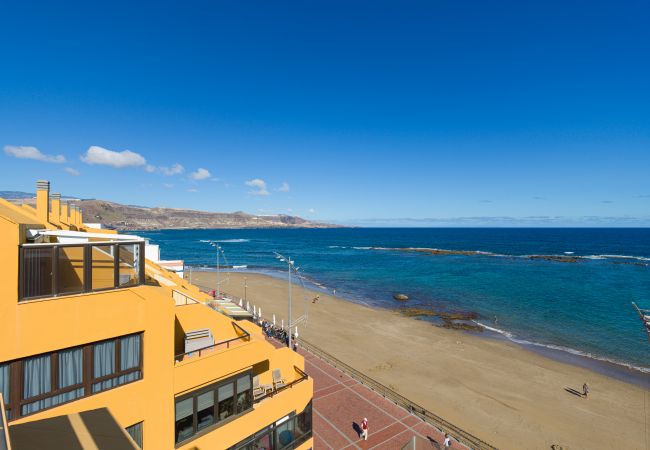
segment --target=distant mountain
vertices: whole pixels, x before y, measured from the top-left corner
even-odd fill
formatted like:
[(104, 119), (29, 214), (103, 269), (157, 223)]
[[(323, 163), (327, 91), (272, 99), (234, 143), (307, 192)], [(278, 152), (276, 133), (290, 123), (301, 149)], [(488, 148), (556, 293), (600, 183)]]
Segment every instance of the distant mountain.
[(19, 191), (0, 191), (0, 198), (3, 198), (8, 200), (19, 199), (30, 199), (36, 196), (35, 195), (34, 193), (30, 193)]
[[(340, 226), (310, 221), (296, 216), (280, 214), (276, 215), (252, 215), (240, 211), (232, 213), (211, 212), (182, 209), (123, 205), (112, 201), (94, 200), (76, 200), (74, 204), (82, 208), (84, 223), (101, 223), (109, 227), (124, 230), (175, 229), (218, 228), (336, 228)], [(16, 197), (4, 197), (16, 203), (34, 204), (33, 194), (28, 196)]]
[[(35, 198), (35, 193), (31, 193), (20, 191), (0, 191), (0, 198), (3, 198), (9, 200), (31, 199)], [(76, 200), (78, 198), (76, 197), (62, 196), (61, 198), (65, 200), (72, 200), (72, 199)]]

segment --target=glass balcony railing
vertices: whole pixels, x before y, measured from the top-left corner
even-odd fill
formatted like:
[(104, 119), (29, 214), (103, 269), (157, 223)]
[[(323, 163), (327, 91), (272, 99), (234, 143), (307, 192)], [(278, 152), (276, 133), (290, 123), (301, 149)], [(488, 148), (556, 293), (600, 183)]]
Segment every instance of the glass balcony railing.
[(144, 283), (144, 241), (125, 241), (123, 242), (110, 242), (75, 244), (25, 244), (20, 247), (19, 278), (19, 301), (83, 293), (136, 286)]

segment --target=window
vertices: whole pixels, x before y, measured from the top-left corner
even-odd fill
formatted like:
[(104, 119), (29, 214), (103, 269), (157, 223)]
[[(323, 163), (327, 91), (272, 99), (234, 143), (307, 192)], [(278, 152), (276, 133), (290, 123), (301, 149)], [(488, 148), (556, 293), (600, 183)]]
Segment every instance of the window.
[(197, 433), (226, 421), (246, 412), (252, 408), (252, 385), (250, 372), (216, 383), (176, 399), (175, 408), (175, 423), (176, 443), (182, 442), (190, 438)]
[(127, 432), (136, 443), (140, 449), (143, 449), (143, 422), (140, 422), (128, 427), (125, 429)]
[(132, 242), (130, 243), (47, 244), (25, 244), (20, 247), (20, 300), (66, 295), (138, 285), (144, 283), (144, 242)]
[[(114, 339), (35, 356), (7, 363), (0, 364), (0, 391), (5, 399), (8, 418), (12, 420), (124, 384), (142, 379), (142, 334), (135, 334)], [(10, 385), (9, 381), (12, 374), (23, 382)]]
[(80, 293), (84, 291), (84, 246), (66, 246), (58, 248), (57, 270), (58, 274), (57, 281), (57, 290), (60, 295), (66, 295)]
[(140, 272), (139, 265), (140, 267), (140, 245), (138, 244), (119, 245), (119, 286), (131, 286), (139, 284)]
[(5, 412), (7, 416), (7, 420), (10, 416), (9, 404), (10, 384), (10, 364), (0, 364), (0, 393), (2, 394), (5, 405)]
[(138, 334), (93, 344), (93, 379), (102, 381), (92, 384), (92, 390), (94, 394), (141, 378), (140, 364), (141, 342), (141, 335)]
[(311, 401), (300, 414), (292, 414), (263, 429), (232, 447), (228, 450), (255, 450), (263, 448), (269, 450), (287, 450), (296, 448), (307, 440), (312, 436), (312, 405)]

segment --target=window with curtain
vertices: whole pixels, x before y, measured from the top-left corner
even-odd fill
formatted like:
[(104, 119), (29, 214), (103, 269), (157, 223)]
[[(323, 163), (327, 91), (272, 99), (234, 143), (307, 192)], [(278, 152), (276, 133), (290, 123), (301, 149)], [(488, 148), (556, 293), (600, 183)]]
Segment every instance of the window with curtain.
[(237, 390), (237, 394), (236, 413), (238, 414), (252, 407), (252, 397), (251, 382), (250, 375), (245, 375), (245, 376), (238, 378), (236, 384)]
[(252, 408), (252, 392), (251, 373), (245, 374), (218, 382), (189, 394), (178, 398), (175, 403), (176, 425), (176, 443), (184, 441), (201, 431), (216, 426), (221, 422), (246, 412)]
[(140, 422), (128, 427), (125, 429), (127, 432), (136, 443), (140, 449), (143, 449), (143, 422)]
[[(142, 334), (134, 334), (117, 339), (101, 342), (93, 345), (93, 379), (115, 375), (112, 377), (99, 382), (93, 383), (92, 388), (93, 393), (97, 393), (124, 384), (141, 379), (142, 375), (141, 369)], [(119, 354), (119, 361), (116, 359)], [(117, 350), (119, 345), (119, 352)]]
[[(23, 362), (23, 399), (28, 399), (48, 393), (52, 390), (51, 381), (51, 355), (46, 355), (28, 358)], [(22, 406), (22, 415), (29, 414), (51, 406), (52, 402), (52, 398), (46, 398)]]
[[(143, 338), (141, 333), (110, 340), (62, 350), (0, 364), (0, 390), (7, 406), (7, 418), (11, 420), (90, 395), (127, 383), (142, 379), (142, 350)], [(9, 382), (11, 373), (19, 373), (23, 384), (13, 382), (11, 387)], [(11, 398), (21, 399), (15, 404), (8, 403)], [(91, 374), (89, 379), (84, 378), (86, 373)], [(85, 354), (91, 355), (86, 359)]]
[(213, 424), (215, 419), (214, 410), (214, 400), (215, 392), (211, 390), (202, 394), (198, 395), (197, 400), (197, 432)]
[(233, 381), (223, 385), (218, 388), (218, 414), (219, 420), (223, 420), (233, 415), (234, 415), (234, 402), (233, 395), (234, 397)]
[(193, 421), (193, 397), (192, 397), (176, 402), (175, 407), (175, 421), (176, 443), (181, 442), (189, 438), (194, 434)]
[(284, 450), (293, 449), (299, 446), (312, 436), (312, 403), (310, 402), (301, 413), (297, 415), (293, 414), (280, 420), (268, 427), (264, 428), (235, 445), (228, 450), (255, 450), (265, 448), (265, 449)]
[[(115, 347), (115, 341), (108, 341), (99, 343), (93, 345), (93, 377), (95, 379), (114, 374), (115, 372), (115, 362), (116, 358)], [(117, 381), (114, 377), (107, 380), (92, 384), (92, 389), (93, 393), (97, 393), (115, 386)]]
[(10, 380), (10, 364), (0, 364), (0, 393), (2, 393), (6, 409), (7, 418), (9, 418), (10, 411), (9, 406)]
[[(120, 355), (120, 370), (125, 371), (129, 369), (140, 368), (141, 336), (141, 335), (133, 335), (121, 338), (120, 341), (121, 350)], [(141, 377), (141, 371), (135, 371), (128, 374), (120, 376), (118, 380), (118, 385), (137, 380)]]

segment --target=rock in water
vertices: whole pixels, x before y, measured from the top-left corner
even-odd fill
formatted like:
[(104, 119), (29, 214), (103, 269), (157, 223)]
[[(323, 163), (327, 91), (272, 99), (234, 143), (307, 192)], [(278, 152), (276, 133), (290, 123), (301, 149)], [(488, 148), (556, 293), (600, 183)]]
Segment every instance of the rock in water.
[(399, 301), (406, 301), (410, 298), (407, 295), (403, 294), (396, 294), (392, 297), (396, 300)]

